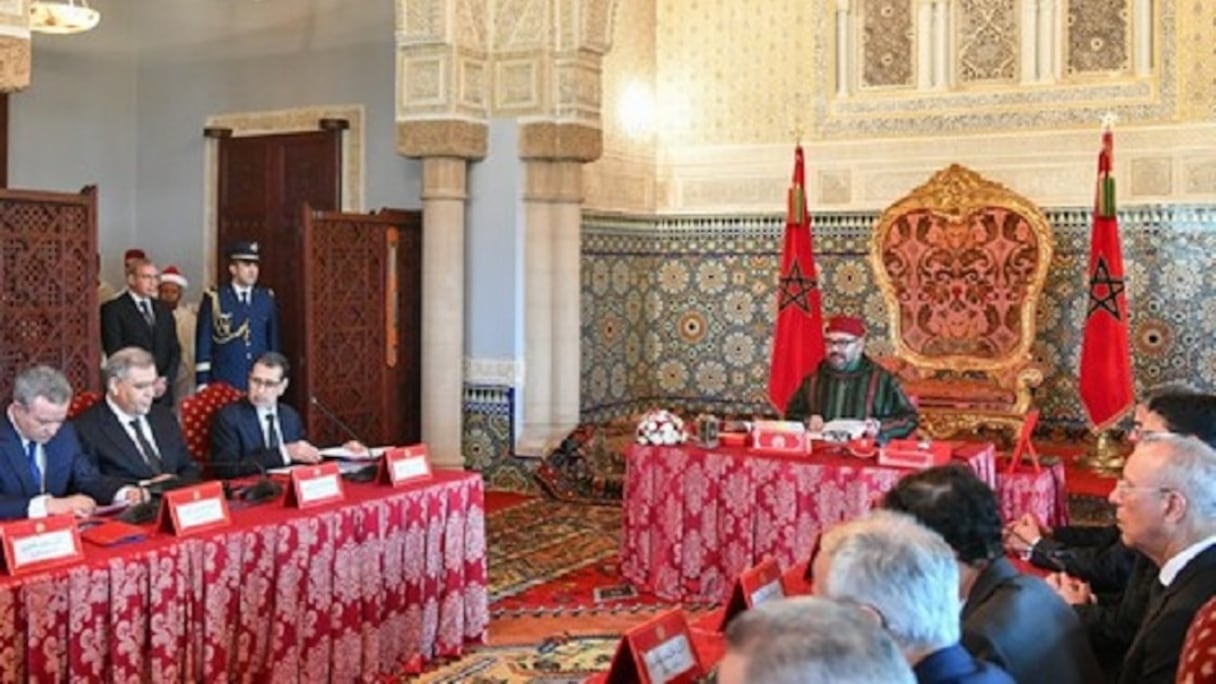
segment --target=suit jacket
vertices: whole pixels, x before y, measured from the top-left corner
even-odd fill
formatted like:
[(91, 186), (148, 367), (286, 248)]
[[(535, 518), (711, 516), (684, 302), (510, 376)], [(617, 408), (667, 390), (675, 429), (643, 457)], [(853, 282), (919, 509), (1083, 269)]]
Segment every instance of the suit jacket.
[[(151, 478), (161, 474), (150, 466), (107, 402), (102, 400), (82, 413), (73, 421), (85, 451), (92, 456), (103, 474), (119, 479), (128, 484)], [(175, 416), (170, 409), (153, 404), (146, 419), (165, 472), (189, 480), (199, 480), (202, 473), (190, 456), (180, 427)]]
[[(122, 484), (101, 475), (96, 465), (82, 448), (72, 425), (65, 423), (50, 441), (43, 445), (46, 458), (44, 477), (46, 494), (59, 497), (75, 493), (87, 494), (103, 505), (111, 502)], [(18, 519), (27, 517), (29, 501), (42, 494), (30, 471), (22, 439), (7, 416), (0, 415), (0, 519)]]
[[(246, 399), (224, 406), (213, 418), (211, 426), (211, 471), (216, 477), (227, 478), (257, 473), (262, 468), (280, 467), (284, 465), (282, 454), (278, 449), (269, 450), (265, 446), (263, 426), (258, 418), (257, 409)], [(294, 442), (305, 438), (302, 422), (298, 414), (291, 406), (279, 402), (276, 411), (283, 444)]]
[(1130, 577), (1123, 591), (1113, 596), (1102, 596), (1097, 604), (1083, 604), (1074, 606), (1089, 636), (1092, 647), (1109, 681), (1117, 681), (1121, 665), (1144, 619), (1153, 585), (1158, 584), (1158, 567), (1143, 554), (1132, 551), (1134, 559)]
[(1030, 560), (1034, 565), (1056, 571), (1062, 570), (1089, 583), (1094, 592), (1121, 592), (1129, 579), (1136, 553), (1121, 544), (1118, 528), (1113, 526), (1062, 526), (1054, 529), (1051, 537), (1044, 537), (1034, 545)]
[(1051, 682), (1055, 684), (1086, 684), (1103, 681), (1101, 670), (1093, 654), (1086, 634), (1075, 612), (1040, 578), (1019, 573), (1004, 557), (993, 560), (981, 573), (968, 596), (962, 612), (963, 628), (962, 644), (975, 656), (998, 665), (1009, 673), (1015, 681), (1024, 683)]
[(1125, 656), (1119, 683), (1174, 683), (1187, 629), (1199, 608), (1216, 594), (1216, 546), (1208, 548), (1184, 566), (1169, 587), (1161, 587), (1159, 581), (1153, 586), (1143, 622)]
[(177, 334), (177, 324), (172, 310), (167, 304), (155, 299), (150, 300), (156, 324), (152, 328), (148, 325), (131, 294), (127, 292), (101, 305), (102, 344), (105, 354), (109, 355), (125, 347), (136, 346), (146, 350), (154, 356), (158, 376), (167, 378), (168, 386), (165, 393), (157, 402), (167, 406), (173, 406), (173, 384), (177, 377), (182, 352)]
[(195, 359), (196, 380), (200, 384), (222, 381), (242, 391), (247, 391), (248, 373), (257, 357), (267, 351), (281, 351), (280, 344), (277, 310), (273, 293), (266, 288), (253, 287), (248, 304), (241, 304), (231, 283), (204, 293), (197, 316)]
[(916, 664), (913, 668), (918, 684), (1012, 684), (1014, 680), (1005, 672), (992, 664), (976, 659), (959, 644), (951, 646), (932, 653)]

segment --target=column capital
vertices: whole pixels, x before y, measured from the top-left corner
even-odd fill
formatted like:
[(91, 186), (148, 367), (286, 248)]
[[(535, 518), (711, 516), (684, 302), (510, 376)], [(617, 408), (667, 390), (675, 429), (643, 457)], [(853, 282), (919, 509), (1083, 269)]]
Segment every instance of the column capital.
[(479, 160), (484, 158), (487, 152), (488, 128), (486, 124), (452, 119), (442, 120), (399, 120), (396, 125), (398, 154), (408, 157), (422, 158), (431, 157), (457, 157), (469, 160)]
[(520, 159), (528, 160), (538, 159), (589, 162), (596, 160), (603, 154), (603, 138), (601, 129), (582, 124), (543, 121), (521, 125), (518, 145)]
[(31, 42), (26, 28), (27, 36), (21, 37), (6, 35), (0, 35), (0, 92), (13, 92), (21, 90), (29, 86), (31, 78)]

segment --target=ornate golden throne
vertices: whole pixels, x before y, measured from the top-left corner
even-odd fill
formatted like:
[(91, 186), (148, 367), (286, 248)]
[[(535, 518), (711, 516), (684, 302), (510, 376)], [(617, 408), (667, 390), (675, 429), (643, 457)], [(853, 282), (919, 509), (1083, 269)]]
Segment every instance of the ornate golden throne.
[(1032, 390), (1043, 381), (1043, 370), (1032, 360), (1036, 305), (1044, 286), (1053, 251), (1053, 236), (1045, 215), (1027, 199), (954, 163), (884, 211), (871, 239), (870, 259), (888, 309), (894, 357), (877, 359), (900, 377), (904, 389), (919, 405), (923, 429), (936, 438), (985, 427), (1011, 430), (1015, 436), (1031, 406)]

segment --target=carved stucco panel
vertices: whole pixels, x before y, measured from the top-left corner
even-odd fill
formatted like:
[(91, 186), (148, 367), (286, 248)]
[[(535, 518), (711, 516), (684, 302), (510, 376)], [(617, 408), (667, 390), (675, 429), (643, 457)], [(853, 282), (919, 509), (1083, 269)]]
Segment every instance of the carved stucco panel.
[(1013, 82), (1019, 78), (1019, 30), (1017, 18), (1018, 3), (1013, 0), (958, 0), (958, 53), (957, 76), (961, 83), (990, 81)]
[(1185, 180), (1184, 191), (1186, 195), (1194, 195), (1211, 196), (1216, 193), (1216, 158), (1189, 160), (1184, 163), (1185, 170), (1184, 175)]
[(1131, 50), (1130, 0), (1067, 0), (1067, 15), (1065, 69), (1070, 74), (1125, 72), (1129, 71)]
[(840, 171), (822, 171), (817, 174), (818, 184), (818, 197), (820, 205), (841, 205), (848, 204), (852, 198), (852, 180), (851, 173), (845, 169)]
[(494, 18), (493, 46), (496, 53), (546, 48), (550, 42), (548, 0), (496, 0)]
[(495, 109), (499, 111), (520, 109), (525, 110), (539, 109), (543, 103), (540, 78), (540, 61), (538, 57), (523, 59), (496, 61)]
[(396, 14), (398, 38), (399, 44), (405, 44), (435, 42), (443, 42), (448, 39), (445, 21), (447, 0), (397, 0), (397, 10)]
[(1171, 194), (1173, 189), (1172, 172), (1172, 160), (1164, 157), (1143, 157), (1131, 159), (1131, 184), (1130, 193), (1133, 197), (1152, 196), (1167, 196)]
[(870, 0), (861, 4), (861, 74), (863, 87), (905, 86), (913, 83), (913, 67), (915, 63), (913, 27), (914, 17), (912, 0)]
[(488, 23), (489, 11), (486, 0), (457, 0), (457, 15), (458, 19), (456, 29), (458, 45), (464, 48), (486, 51), (490, 48), (488, 36), (489, 28)]
[(432, 56), (411, 58), (407, 56), (401, 61), (401, 91), (403, 99), (402, 105), (408, 108), (429, 105), (441, 105), (446, 103), (446, 71), (449, 58)]

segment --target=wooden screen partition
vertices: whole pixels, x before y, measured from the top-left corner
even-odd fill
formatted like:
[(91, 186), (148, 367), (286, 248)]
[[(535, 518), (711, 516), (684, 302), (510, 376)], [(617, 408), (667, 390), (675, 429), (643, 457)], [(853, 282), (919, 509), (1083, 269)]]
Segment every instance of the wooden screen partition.
[(16, 372), (33, 363), (43, 363), (63, 370), (76, 391), (99, 389), (100, 321), (97, 298), (98, 280), (96, 217), (96, 187), (89, 186), (78, 194), (0, 189), (0, 400), (9, 401)]
[[(305, 206), (303, 265), (305, 349), (303, 374), (293, 373), (303, 384), (301, 407), (310, 440), (317, 444), (337, 444), (350, 439), (339, 420), (370, 445), (409, 444), (420, 441), (421, 336), (421, 213), (394, 210), (363, 214), (311, 211)], [(337, 420), (325, 414), (325, 408), (337, 415)], [(323, 406), (313, 405), (314, 396)]]

